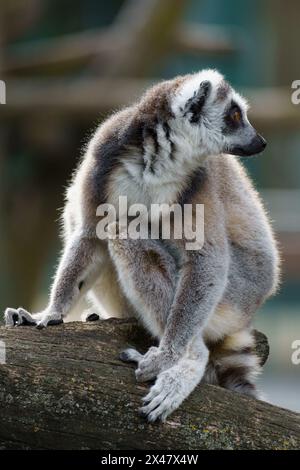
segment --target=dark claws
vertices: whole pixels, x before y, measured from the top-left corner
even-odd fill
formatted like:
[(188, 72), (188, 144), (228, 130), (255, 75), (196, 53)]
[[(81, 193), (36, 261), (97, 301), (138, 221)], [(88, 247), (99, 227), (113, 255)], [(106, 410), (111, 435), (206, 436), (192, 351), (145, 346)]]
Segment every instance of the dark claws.
[(149, 414), (142, 410), (139, 410), (138, 413), (141, 418), (146, 419), (147, 419), (148, 415)]
[(53, 326), (58, 325), (63, 323), (63, 319), (57, 319), (53, 320), (50, 320), (47, 325), (49, 326)]
[(86, 320), (87, 322), (98, 321), (100, 318), (98, 314), (94, 313), (90, 314), (89, 316), (87, 316)]
[(150, 413), (145, 412), (141, 410), (139, 410), (138, 413), (141, 418), (146, 420), (149, 423), (153, 424), (153, 425), (162, 423), (163, 421), (161, 417), (159, 415), (153, 422), (149, 417)]
[[(58, 325), (63, 323), (63, 320), (61, 319), (52, 319), (54, 320), (50, 320), (47, 324), (47, 326), (53, 326)], [(37, 329), (41, 329), (45, 328), (45, 325), (41, 323), (37, 324), (36, 327)]]
[(128, 355), (126, 351), (122, 351), (119, 355), (119, 359), (124, 362), (126, 363), (131, 362), (133, 362), (129, 355)]
[(17, 326), (35, 326), (36, 324), (35, 322), (31, 322), (26, 318), (23, 316), (22, 317), (22, 323), (19, 325)]
[(147, 406), (151, 401), (151, 399), (146, 399), (148, 400), (143, 399), (142, 402), (143, 402), (143, 406)]

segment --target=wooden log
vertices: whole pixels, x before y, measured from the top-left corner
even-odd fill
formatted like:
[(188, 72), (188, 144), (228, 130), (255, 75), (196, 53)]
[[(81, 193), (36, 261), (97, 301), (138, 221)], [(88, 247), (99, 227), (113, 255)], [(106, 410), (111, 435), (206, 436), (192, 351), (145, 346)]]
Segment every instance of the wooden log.
[[(189, 398), (162, 424), (148, 424), (138, 415), (137, 411), (149, 385), (135, 383), (134, 366), (119, 362), (119, 352), (130, 343), (144, 352), (152, 341), (134, 320), (110, 320), (92, 323), (69, 323), (39, 331), (32, 327), (10, 328), (0, 327), (0, 339), (6, 347), (6, 364), (0, 365), (0, 449), (142, 449), (146, 450), (161, 449), (175, 450), (226, 449), (297, 449), (300, 444), (300, 415), (214, 386), (199, 385)], [(264, 335), (257, 333), (256, 338), (262, 364), (268, 355), (268, 344)]]

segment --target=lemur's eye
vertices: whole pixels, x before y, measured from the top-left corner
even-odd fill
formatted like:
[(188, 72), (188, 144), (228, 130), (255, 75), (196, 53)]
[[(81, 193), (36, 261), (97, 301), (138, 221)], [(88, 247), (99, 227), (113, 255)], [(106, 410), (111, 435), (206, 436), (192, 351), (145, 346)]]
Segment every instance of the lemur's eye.
[(241, 112), (239, 110), (235, 110), (231, 116), (232, 120), (236, 123), (240, 123), (241, 119)]
[(226, 126), (226, 132), (230, 132), (231, 131), (233, 132), (240, 128), (243, 124), (243, 117), (242, 112), (240, 108), (237, 104), (233, 102), (225, 114), (224, 119)]

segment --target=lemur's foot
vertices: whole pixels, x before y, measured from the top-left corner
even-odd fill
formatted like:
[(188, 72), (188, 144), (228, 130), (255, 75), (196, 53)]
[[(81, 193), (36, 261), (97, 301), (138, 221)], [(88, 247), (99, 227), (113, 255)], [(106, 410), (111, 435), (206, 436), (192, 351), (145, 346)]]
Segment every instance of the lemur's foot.
[(143, 355), (133, 348), (129, 348), (121, 352), (119, 357), (122, 361), (127, 363), (130, 362), (134, 362), (139, 363), (139, 362), (143, 357)]
[(144, 382), (149, 381), (155, 378), (161, 372), (164, 360), (163, 359), (163, 355), (161, 351), (160, 351), (158, 347), (151, 347), (144, 356), (140, 359), (138, 363), (138, 367), (135, 372), (136, 380), (139, 382)]
[(15, 309), (11, 308), (7, 308), (4, 315), (5, 319), (6, 326), (12, 327), (13, 326), (35, 326), (39, 329), (47, 326), (51, 326), (63, 323), (61, 315), (46, 312), (42, 312), (35, 314), (31, 314), (26, 310), (22, 308)]
[(86, 321), (89, 322), (98, 321), (100, 318), (98, 314), (94, 313), (90, 313), (86, 318)]
[(91, 309), (87, 309), (82, 313), (81, 317), (81, 321), (84, 322), (91, 322), (100, 320), (100, 316)]
[(139, 382), (149, 381), (155, 378), (162, 372), (172, 367), (178, 362), (179, 358), (174, 355), (171, 351), (164, 349), (160, 347), (151, 347), (138, 363), (138, 367), (136, 370), (136, 380)]
[(8, 308), (5, 310), (4, 317), (6, 326), (12, 327), (13, 326), (35, 326), (37, 322), (36, 321), (31, 314), (25, 310), (21, 308), (16, 309), (12, 308)]
[(170, 367), (174, 364), (173, 358), (168, 356), (167, 352), (157, 347), (151, 347), (144, 356), (138, 352), (138, 351), (132, 348), (127, 349), (120, 354), (120, 359), (125, 362), (136, 362), (138, 366), (135, 372), (137, 382), (144, 382), (149, 381), (157, 377), (158, 374), (164, 370), (168, 369)]
[(63, 323), (63, 318), (62, 320), (61, 315), (57, 316), (57, 318), (56, 318), (53, 316), (49, 317), (51, 316), (48, 315), (44, 317), (36, 324), (36, 328), (38, 329), (42, 329), (48, 326), (53, 326), (58, 325)]
[(186, 396), (184, 389), (184, 383), (178, 376), (177, 372), (176, 367), (163, 372), (159, 375), (155, 384), (151, 388), (148, 394), (143, 399), (144, 406), (139, 410), (139, 414), (149, 422), (160, 421), (164, 421), (174, 410), (178, 408)]
[(164, 421), (173, 411), (179, 407), (182, 402), (191, 392), (200, 381), (204, 372), (206, 362), (199, 359), (193, 359), (177, 358), (165, 350), (158, 347), (151, 347), (145, 355), (143, 355), (133, 348), (126, 349), (120, 355), (120, 359), (125, 362), (135, 362), (139, 365), (136, 371), (136, 377), (138, 381), (148, 381), (157, 377), (155, 384), (150, 389), (149, 393), (143, 400), (144, 405), (139, 411), (140, 415), (145, 418), (150, 422), (159, 421)]

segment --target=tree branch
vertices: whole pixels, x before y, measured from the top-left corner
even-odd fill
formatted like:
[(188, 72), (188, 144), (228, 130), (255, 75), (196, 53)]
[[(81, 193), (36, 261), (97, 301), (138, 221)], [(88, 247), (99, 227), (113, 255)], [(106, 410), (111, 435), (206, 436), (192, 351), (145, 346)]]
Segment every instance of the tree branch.
[[(11, 328), (0, 327), (0, 339), (5, 342), (7, 363), (0, 366), (0, 449), (83, 449), (191, 449), (297, 449), (300, 444), (300, 415), (214, 386), (200, 385), (175, 413), (163, 424), (149, 424), (144, 422), (137, 412), (148, 386), (135, 383), (133, 366), (122, 363), (118, 358), (119, 352), (130, 343), (142, 351), (146, 350), (151, 342), (145, 332), (132, 320), (111, 320), (93, 323), (71, 323), (38, 331), (33, 327)], [(257, 348), (263, 364), (268, 354), (268, 344), (265, 336), (257, 332)]]

